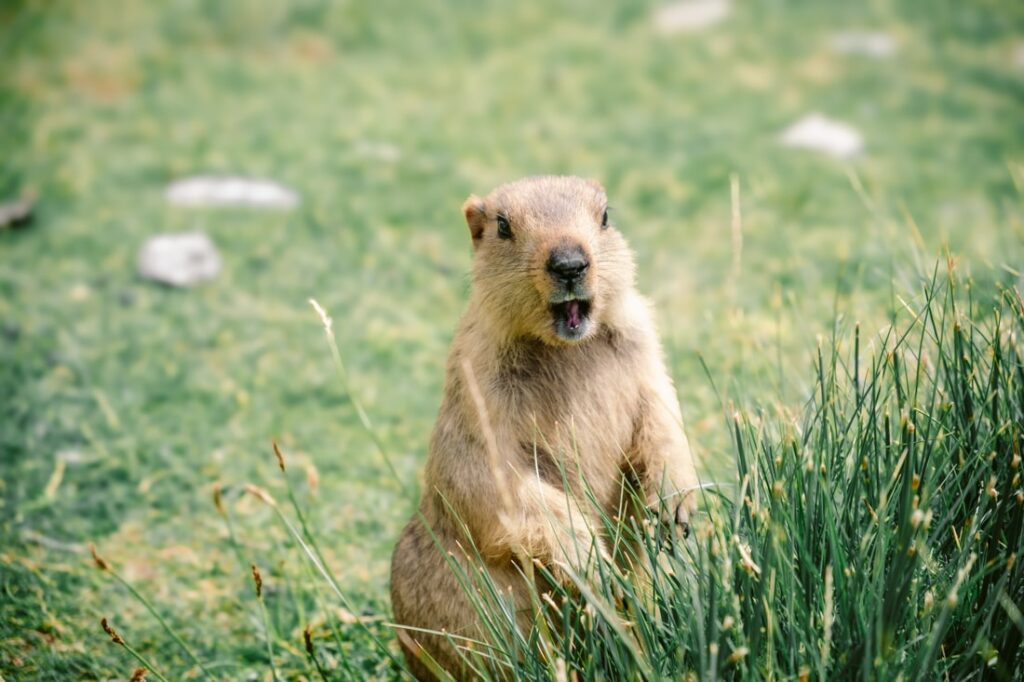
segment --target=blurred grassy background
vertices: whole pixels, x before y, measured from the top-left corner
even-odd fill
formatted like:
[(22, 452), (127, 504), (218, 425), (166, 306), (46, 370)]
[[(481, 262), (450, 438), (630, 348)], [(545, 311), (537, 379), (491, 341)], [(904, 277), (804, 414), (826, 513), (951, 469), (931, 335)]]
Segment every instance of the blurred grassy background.
[[(246, 582), (210, 500), (211, 484), (255, 482), (280, 493), (269, 439), (280, 439), (344, 589), (368, 616), (387, 615), (387, 563), (393, 541), (412, 507), (366, 437), (332, 369), (320, 326), (305, 300), (316, 296), (334, 317), (342, 354), (405, 483), (416, 482), (440, 393), (446, 350), (466, 295), (471, 248), (458, 208), (466, 195), (529, 173), (573, 173), (604, 181), (620, 225), (637, 252), (640, 288), (653, 297), (690, 432), (711, 479), (733, 476), (718, 400), (701, 367), (702, 358), (727, 399), (799, 404), (816, 336), (856, 318), (873, 332), (947, 244), (980, 284), (1017, 278), (1024, 254), (1024, 66), (1014, 61), (1024, 38), (1024, 4), (1008, 1), (741, 2), (725, 22), (695, 34), (663, 36), (652, 27), (653, 3), (371, 2), (130, 2), (21, 2), (0, 8), (0, 200), (28, 192), (38, 195), (34, 225), (0, 233), (0, 492), (0, 672), (16, 680), (123, 677), (130, 666), (96, 626), (101, 615), (113, 618), (133, 643), (172, 671), (189, 667), (154, 620), (122, 589), (96, 573), (83, 549), (92, 540), (228, 678), (266, 670)], [(226, 263), (218, 280), (190, 291), (172, 290), (141, 281), (135, 273), (136, 252), (148, 235), (195, 229), (210, 233)], [(269, 175), (303, 196), (298, 210), (182, 209), (164, 201), (167, 182), (194, 173)], [(778, 145), (778, 132), (810, 110), (843, 120), (863, 131), (867, 150), (850, 164)], [(228, 495), (246, 553), (264, 561), (269, 586), (298, 574), (298, 561), (264, 507)], [(828, 45), (834, 31), (885, 30), (900, 46), (891, 60), (836, 54)], [(739, 277), (731, 277), (730, 175), (741, 185), (743, 248)], [(358, 660), (368, 673), (386, 674), (387, 662), (367, 653)], [(316, 469), (320, 484), (314, 491), (300, 472)], [(281, 635), (301, 647), (301, 627)], [(365, 650), (352, 629), (353, 656)]]

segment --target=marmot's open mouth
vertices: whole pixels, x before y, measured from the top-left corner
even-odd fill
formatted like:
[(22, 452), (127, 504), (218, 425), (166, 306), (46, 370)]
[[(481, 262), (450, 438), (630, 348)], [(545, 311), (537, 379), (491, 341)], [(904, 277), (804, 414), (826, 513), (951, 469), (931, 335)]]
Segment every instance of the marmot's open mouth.
[(580, 339), (585, 333), (589, 326), (589, 315), (591, 307), (590, 299), (575, 299), (551, 304), (551, 310), (554, 320), (555, 331), (562, 339), (574, 341)]

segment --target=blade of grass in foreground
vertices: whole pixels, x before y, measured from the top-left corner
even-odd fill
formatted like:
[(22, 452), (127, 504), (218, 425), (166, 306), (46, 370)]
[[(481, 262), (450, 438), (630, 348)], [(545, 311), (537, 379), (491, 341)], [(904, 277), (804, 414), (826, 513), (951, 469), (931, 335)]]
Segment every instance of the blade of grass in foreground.
[(274, 681), (281, 680), (275, 661), (272, 639), (273, 640), (269, 617), (263, 597), (263, 582), (261, 573), (255, 564), (251, 564), (251, 574), (253, 579), (256, 597), (259, 605), (264, 627), (264, 636), (269, 663)]
[(309, 302), (316, 312), (322, 322), (334, 364), (346, 393), (356, 412), (360, 422), (366, 432), (371, 439), (387, 467), (404, 494), (408, 497), (411, 493), (396, 469), (384, 444), (352, 386), (347, 370), (342, 360), (333, 331), (333, 321), (322, 306), (314, 299), (309, 299)]
[(110, 638), (112, 642), (122, 647), (145, 668), (152, 673), (162, 682), (168, 682), (167, 678), (159, 672), (157, 668), (143, 655), (129, 645), (113, 627), (108, 622), (107, 618), (101, 618), (101, 626)]
[(150, 601), (146, 598), (130, 583), (126, 580), (103, 558), (99, 555), (94, 545), (90, 545), (90, 549), (94, 563), (99, 570), (110, 575), (119, 583), (126, 588), (133, 597), (141, 603), (158, 621), (165, 631), (186, 654), (202, 671), (206, 677), (212, 678), (213, 676), (203, 663), (187, 644), (159, 613)]

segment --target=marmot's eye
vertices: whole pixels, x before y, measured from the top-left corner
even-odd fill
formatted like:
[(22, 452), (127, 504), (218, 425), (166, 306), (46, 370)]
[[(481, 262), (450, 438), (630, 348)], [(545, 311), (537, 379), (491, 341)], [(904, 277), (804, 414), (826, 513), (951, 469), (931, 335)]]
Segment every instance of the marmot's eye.
[(602, 229), (606, 229), (609, 225), (608, 209), (606, 208), (603, 213), (601, 225)]
[(507, 240), (512, 238), (512, 230), (508, 220), (504, 215), (499, 215), (496, 217), (497, 229), (497, 234), (499, 238)]

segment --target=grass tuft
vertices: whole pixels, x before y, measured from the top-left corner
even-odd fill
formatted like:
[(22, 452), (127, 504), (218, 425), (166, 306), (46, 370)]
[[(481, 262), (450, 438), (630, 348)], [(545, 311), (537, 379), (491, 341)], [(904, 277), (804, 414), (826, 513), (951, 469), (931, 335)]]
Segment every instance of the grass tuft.
[(168, 682), (166, 678), (162, 675), (144, 655), (129, 645), (117, 631), (109, 623), (105, 616), (100, 622), (103, 630), (110, 638), (113, 643), (120, 646), (142, 665), (142, 668), (136, 670), (133, 674), (133, 679), (137, 678), (140, 679), (145, 673), (139, 673), (140, 670), (152, 672), (157, 678), (163, 682)]

